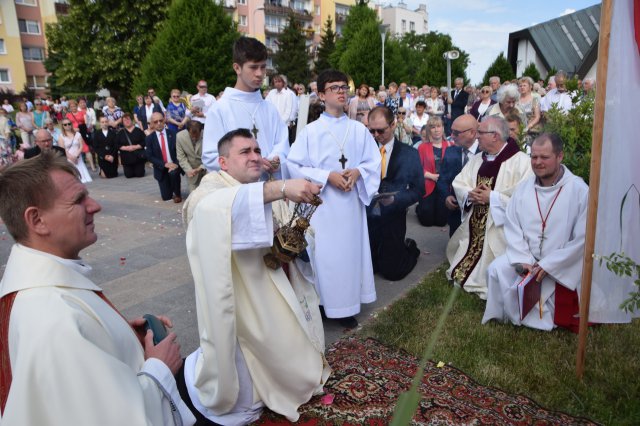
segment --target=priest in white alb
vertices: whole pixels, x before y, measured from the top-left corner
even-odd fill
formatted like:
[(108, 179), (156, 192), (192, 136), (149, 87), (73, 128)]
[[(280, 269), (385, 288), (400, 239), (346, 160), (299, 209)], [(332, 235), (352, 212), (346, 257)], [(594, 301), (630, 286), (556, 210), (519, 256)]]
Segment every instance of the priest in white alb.
[(342, 326), (350, 329), (358, 325), (354, 315), (360, 313), (360, 303), (370, 303), (376, 300), (376, 295), (368, 233), (366, 211), (380, 184), (381, 156), (376, 143), (368, 130), (362, 123), (349, 119), (344, 111), (349, 88), (347, 75), (339, 71), (327, 70), (318, 75), (317, 84), (319, 95), (325, 105), (325, 112), (315, 121), (306, 126), (299, 134), (289, 153), (287, 168), (292, 177), (306, 178), (323, 185), (322, 195), (323, 204), (312, 217), (311, 223), (315, 230), (315, 255), (312, 259), (316, 276), (316, 285), (326, 317), (338, 319)]
[[(101, 208), (80, 181), (77, 169), (52, 149), (8, 167), (0, 173), (0, 216), (16, 243), (11, 250), (0, 286), (0, 424), (5, 426), (80, 425), (192, 425), (196, 420), (180, 397), (174, 375), (183, 364), (175, 333), (170, 333), (155, 346), (152, 331), (144, 332), (145, 320), (141, 317), (128, 322), (107, 299), (100, 288), (88, 278), (92, 268), (79, 257), (80, 251), (96, 242), (94, 216)], [(167, 318), (159, 317), (166, 326), (171, 324)]]
[(226, 134), (218, 145), (220, 171), (207, 174), (185, 203), (183, 214), (187, 230), (187, 253), (194, 278), (200, 347), (186, 358), (184, 370), (184, 383), (195, 414), (201, 424), (243, 425), (258, 419), (264, 406), (294, 422), (299, 418), (298, 407), (322, 391), (330, 371), (324, 356), (324, 336), (317, 295), (312, 283), (297, 265), (298, 259), (287, 264), (288, 278), (282, 266), (275, 270), (265, 266), (264, 255), (271, 252), (275, 227), (283, 225), (289, 218), (289, 211), (281, 199), (287, 198), (295, 202), (310, 202), (321, 186), (302, 179), (258, 181), (264, 169), (259, 146), (248, 129), (237, 129)]
[[(507, 243), (506, 253), (495, 260), (488, 268), (488, 297), (482, 324), (494, 319), (543, 330), (550, 330), (559, 325), (577, 333), (579, 321), (577, 316), (579, 308), (578, 299), (582, 271), (588, 195), (588, 187), (580, 177), (576, 176), (565, 166), (561, 164), (563, 157), (562, 141), (558, 135), (545, 133), (536, 138), (531, 147), (531, 163), (535, 176), (530, 177), (517, 188), (510, 201), (504, 226)], [(531, 273), (535, 280), (542, 283), (540, 301), (542, 308), (537, 304), (521, 321), (517, 284), (526, 273)]]
[(241, 37), (233, 45), (233, 68), (237, 77), (235, 86), (226, 88), (221, 98), (211, 106), (207, 114), (203, 137), (202, 160), (208, 171), (219, 170), (217, 143), (227, 132), (240, 128), (246, 128), (251, 130), (261, 149), (265, 171), (262, 177), (266, 180), (269, 174), (281, 177), (289, 148), (288, 128), (281, 119), (275, 106), (263, 99), (260, 90), (266, 74), (267, 49), (260, 41), (249, 37)]
[(486, 270), (490, 263), (498, 256), (504, 253), (506, 246), (503, 229), (506, 207), (517, 185), (532, 174), (529, 157), (519, 149), (514, 140), (508, 138), (509, 131), (507, 123), (500, 117), (492, 116), (484, 119), (480, 124), (477, 131), (479, 147), (483, 154), (473, 156), (454, 180), (452, 184), (462, 216), (462, 223), (452, 236), (447, 246), (447, 257), (451, 267), (447, 271), (448, 278), (468, 292), (477, 294), (481, 299), (486, 299), (487, 288), (486, 279)]

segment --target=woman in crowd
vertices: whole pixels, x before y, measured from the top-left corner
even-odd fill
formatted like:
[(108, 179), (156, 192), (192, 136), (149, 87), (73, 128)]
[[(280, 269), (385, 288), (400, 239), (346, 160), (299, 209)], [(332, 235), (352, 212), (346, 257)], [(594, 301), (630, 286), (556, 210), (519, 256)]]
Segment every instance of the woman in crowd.
[(442, 117), (445, 111), (445, 105), (442, 99), (438, 96), (439, 92), (437, 87), (431, 87), (430, 92), (430, 97), (426, 99), (425, 104), (426, 102), (426, 111), (429, 117), (435, 116)]
[(89, 157), (89, 163), (92, 167), (95, 163), (95, 158), (94, 160), (95, 152), (93, 146), (93, 135), (95, 127), (97, 123), (97, 119), (95, 110), (87, 105), (87, 100), (84, 98), (80, 98), (78, 101), (78, 110), (85, 113), (86, 135), (85, 141), (88, 146), (88, 152), (84, 153)]
[(3, 101), (2, 107), (7, 113), (11, 113), (14, 112), (14, 109), (10, 102), (8, 98), (5, 98)]
[(416, 209), (416, 214), (420, 223), (424, 226), (445, 226), (447, 222), (448, 211), (445, 205), (445, 199), (448, 194), (445, 190), (437, 185), (441, 170), (442, 163), (446, 150), (451, 144), (444, 137), (444, 127), (442, 119), (434, 116), (429, 118), (427, 124), (422, 131), (422, 135), (423, 141), (419, 147), (418, 151), (423, 169), (425, 181), (425, 197), (420, 200)]
[(45, 120), (49, 118), (49, 113), (43, 109), (43, 104), (41, 100), (38, 99), (34, 101), (34, 110), (32, 111), (33, 123), (34, 131), (39, 129), (43, 129), (45, 126)]
[(81, 183), (87, 183), (93, 181), (86, 166), (82, 158), (82, 144), (83, 146), (82, 138), (79, 132), (74, 131), (72, 123), (67, 117), (62, 119), (62, 133), (59, 138), (59, 146), (63, 147), (66, 151), (66, 155), (69, 162), (73, 164), (78, 169), (80, 176)]
[(468, 113), (475, 117), (477, 121), (481, 121), (488, 111), (490, 107), (496, 103), (495, 101), (491, 99), (492, 89), (488, 86), (483, 86), (480, 92), (480, 98), (472, 106)]
[(504, 119), (508, 114), (514, 111), (521, 116), (521, 122), (526, 126), (528, 124), (524, 113), (517, 104), (520, 98), (520, 94), (516, 85), (512, 84), (507, 84), (502, 86), (498, 89), (497, 96), (497, 104), (490, 107), (486, 114), (488, 116), (498, 116)]
[(180, 100), (180, 91), (177, 89), (172, 89), (170, 99), (167, 104), (166, 113), (168, 127), (176, 133), (184, 129), (186, 124), (189, 119), (186, 115), (186, 107)]
[(83, 160), (88, 160), (91, 170), (95, 172), (96, 170), (89, 143), (90, 139), (88, 133), (88, 128), (86, 122), (86, 110), (80, 110), (78, 107), (78, 102), (72, 99), (68, 101), (69, 109), (64, 118), (72, 123), (73, 131), (79, 133), (82, 138), (82, 154)]
[(9, 165), (13, 163), (14, 157), (13, 150), (10, 142), (11, 128), (9, 124), (8, 115), (6, 109), (0, 107), (0, 170)]
[(105, 100), (107, 104), (102, 109), (103, 116), (107, 117), (109, 127), (116, 132), (122, 125), (122, 119), (123, 113), (121, 109), (116, 105), (116, 101), (113, 97), (109, 97)]
[(19, 149), (24, 150), (33, 147), (33, 131), (35, 127), (32, 114), (28, 112), (26, 104), (27, 103), (21, 102), (18, 107), (18, 111), (16, 114), (16, 124), (20, 132), (22, 143)]
[(389, 86), (386, 99), (384, 105), (390, 109), (395, 116), (397, 113), (399, 105), (399, 98), (397, 94), (398, 85), (394, 82), (390, 82)]
[(366, 125), (368, 121), (367, 119), (369, 111), (375, 107), (375, 103), (369, 95), (369, 86), (365, 84), (361, 84), (358, 88), (356, 95), (349, 101), (348, 110), (348, 115), (350, 119), (358, 121)]
[(140, 128), (136, 127), (129, 112), (123, 115), (123, 122), (124, 128), (117, 135), (117, 144), (119, 148), (121, 161), (123, 168), (124, 174), (126, 178), (140, 177), (144, 177), (146, 160), (145, 151), (145, 141), (146, 135)]
[(415, 105), (415, 112), (411, 115), (412, 131), (412, 138), (413, 144), (421, 143), (421, 129), (428, 123), (429, 115), (425, 111), (426, 107), (426, 103), (423, 101), (418, 101)]
[(518, 83), (518, 87), (520, 94), (520, 98), (517, 105), (524, 113), (527, 119), (527, 123), (524, 129), (524, 133), (532, 133), (527, 139), (531, 139), (537, 135), (540, 131), (539, 125), (541, 116), (540, 103), (540, 96), (532, 92), (534, 83), (531, 77), (526, 76), (521, 78)]
[(407, 109), (408, 113), (412, 113), (413, 112), (413, 108), (412, 101), (411, 97), (407, 90), (407, 86), (401, 85), (399, 89), (399, 97), (398, 95), (399, 102), (399, 106), (403, 106)]
[(133, 117), (135, 121), (135, 125), (140, 128), (143, 128), (142, 124), (139, 119), (139, 112), (141, 108), (144, 108), (144, 99), (142, 95), (137, 95), (136, 98), (137, 105), (133, 107)]
[(395, 139), (401, 142), (411, 146), (413, 145), (412, 134), (413, 124), (410, 117), (407, 116), (407, 109), (404, 107), (400, 107), (396, 116), (396, 128), (394, 131), (394, 135)]

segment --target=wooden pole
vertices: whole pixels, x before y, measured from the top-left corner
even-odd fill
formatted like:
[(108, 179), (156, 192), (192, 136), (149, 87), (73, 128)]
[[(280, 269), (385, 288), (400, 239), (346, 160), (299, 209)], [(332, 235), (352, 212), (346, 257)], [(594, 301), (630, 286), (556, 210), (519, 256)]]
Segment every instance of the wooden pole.
[(588, 327), (588, 323), (593, 267), (593, 257), (594, 251), (601, 169), (601, 159), (605, 110), (610, 36), (611, 30), (611, 21), (613, 0), (603, 0), (601, 14), (598, 53), (597, 82), (593, 128), (589, 188), (588, 210), (587, 215), (584, 258), (580, 299), (580, 316), (578, 346), (576, 361), (576, 373), (578, 378), (582, 379), (584, 373), (585, 357)]

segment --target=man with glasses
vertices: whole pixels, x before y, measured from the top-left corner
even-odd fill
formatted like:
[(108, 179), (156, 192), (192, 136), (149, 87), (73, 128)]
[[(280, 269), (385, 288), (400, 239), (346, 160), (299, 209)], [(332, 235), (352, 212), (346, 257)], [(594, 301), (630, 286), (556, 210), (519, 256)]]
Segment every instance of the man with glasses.
[(416, 265), (420, 252), (414, 240), (406, 238), (406, 213), (408, 208), (424, 197), (425, 191), (424, 179), (418, 151), (394, 138), (394, 131), (397, 125), (390, 110), (385, 107), (376, 107), (370, 111), (368, 118), (368, 126), (381, 152), (384, 148), (386, 170), (382, 170), (383, 174), (378, 192), (378, 196), (367, 208), (367, 216), (370, 246), (374, 272), (391, 281), (397, 281), (406, 277)]
[(443, 157), (440, 175), (436, 185), (440, 188), (442, 193), (449, 194), (445, 200), (445, 206), (451, 211), (448, 216), (449, 232), (450, 238), (460, 225), (461, 221), (461, 216), (455, 193), (452, 186), (453, 181), (477, 151), (478, 147), (477, 134), (478, 123), (473, 116), (466, 114), (459, 117), (453, 122), (451, 135), (456, 145), (448, 147)]
[(151, 122), (155, 130), (145, 138), (145, 148), (148, 161), (153, 163), (154, 177), (158, 182), (162, 200), (167, 201), (173, 199), (174, 203), (182, 203), (181, 190), (181, 174), (184, 173), (178, 164), (176, 149), (176, 134), (169, 129), (165, 127), (165, 119), (163, 114), (158, 112), (154, 112), (151, 117)]
[(279, 178), (290, 147), (287, 126), (280, 118), (276, 109), (273, 105), (262, 98), (260, 89), (266, 75), (267, 48), (260, 41), (249, 37), (242, 37), (233, 44), (233, 68), (237, 77), (235, 86), (226, 88), (223, 95), (208, 111), (204, 133), (202, 155), (202, 161), (209, 172), (219, 170), (217, 142), (229, 131), (244, 128), (251, 130), (260, 147), (262, 155), (263, 179), (267, 179), (271, 175)]
[(150, 96), (154, 103), (160, 106), (161, 109), (164, 113), (165, 109), (163, 102), (158, 98), (156, 102), (156, 98), (157, 98), (154, 88), (149, 87), (147, 92), (148, 96)]
[(468, 292), (477, 294), (481, 299), (486, 300), (487, 296), (486, 270), (495, 257), (504, 253), (506, 248), (503, 229), (506, 207), (517, 185), (532, 174), (529, 157), (518, 149), (517, 143), (507, 142), (509, 135), (508, 125), (503, 118), (492, 116), (482, 121), (477, 130), (479, 146), (484, 154), (474, 156), (455, 178), (452, 185), (462, 216), (462, 224), (453, 235), (447, 247), (447, 257), (451, 266), (447, 272), (448, 278)]
[(348, 78), (343, 72), (328, 69), (318, 76), (317, 84), (320, 98), (325, 104), (325, 112), (301, 131), (291, 149), (288, 159), (288, 169), (293, 178), (306, 178), (323, 185), (320, 196), (324, 201), (310, 220), (315, 232), (315, 262), (316, 286), (327, 317), (337, 319), (344, 328), (355, 328), (358, 323), (354, 316), (359, 313), (361, 303), (370, 303), (376, 300), (376, 296), (366, 218), (366, 208), (379, 188), (381, 156), (371, 135), (362, 123), (348, 118), (344, 111), (349, 91)]
[(394, 133), (394, 138), (403, 143), (408, 145), (413, 146), (414, 143), (412, 137), (413, 123), (410, 117), (407, 116), (407, 112), (406, 108), (402, 107), (398, 109), (396, 117), (396, 123)]
[(208, 89), (207, 81), (203, 80), (200, 80), (197, 85), (198, 92), (190, 98), (191, 106), (190, 112), (192, 120), (200, 122), (204, 126), (208, 112), (211, 107), (216, 101), (215, 97), (212, 95), (207, 93)]
[(24, 159), (28, 159), (36, 156), (40, 154), (44, 151), (53, 150), (63, 156), (65, 156), (65, 149), (59, 146), (53, 145), (53, 137), (48, 130), (44, 129), (38, 129), (35, 134), (35, 146), (24, 151)]

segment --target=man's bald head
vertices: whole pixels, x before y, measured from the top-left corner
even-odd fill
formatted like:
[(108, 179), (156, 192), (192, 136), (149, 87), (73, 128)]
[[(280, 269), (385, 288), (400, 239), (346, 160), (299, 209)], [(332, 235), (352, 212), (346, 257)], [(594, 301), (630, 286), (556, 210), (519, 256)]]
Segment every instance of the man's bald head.
[(477, 137), (478, 122), (471, 114), (465, 114), (458, 117), (453, 123), (451, 128), (452, 132), (452, 136), (457, 145), (467, 149), (471, 148)]
[(42, 150), (48, 150), (52, 147), (53, 140), (52, 136), (47, 129), (38, 129), (35, 134), (35, 142), (38, 147)]

